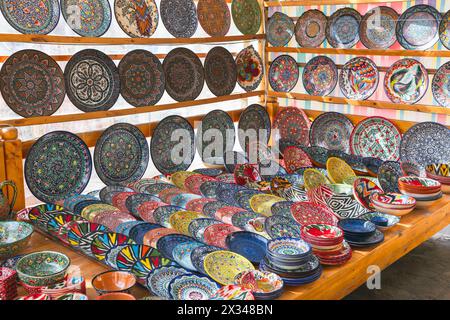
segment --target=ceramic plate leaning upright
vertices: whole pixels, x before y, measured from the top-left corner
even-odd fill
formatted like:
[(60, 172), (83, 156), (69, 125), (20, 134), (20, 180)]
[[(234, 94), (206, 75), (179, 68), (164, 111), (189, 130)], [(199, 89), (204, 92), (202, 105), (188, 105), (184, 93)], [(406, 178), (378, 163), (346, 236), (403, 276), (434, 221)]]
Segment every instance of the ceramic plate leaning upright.
[(361, 20), (361, 16), (359, 12), (354, 9), (350, 8), (342, 8), (333, 13), (329, 18), (326, 30), (326, 36), (328, 41), (332, 47), (337, 48), (350, 48), (354, 46), (358, 43), (359, 39), (359, 27)]

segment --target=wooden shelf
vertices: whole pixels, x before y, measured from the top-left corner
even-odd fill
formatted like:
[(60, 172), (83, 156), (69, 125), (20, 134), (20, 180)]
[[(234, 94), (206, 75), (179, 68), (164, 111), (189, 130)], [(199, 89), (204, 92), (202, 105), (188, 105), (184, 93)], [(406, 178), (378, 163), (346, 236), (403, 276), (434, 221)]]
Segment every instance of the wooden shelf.
[(264, 6), (267, 7), (293, 6), (312, 6), (335, 5), (343, 5), (360, 4), (381, 3), (392, 2), (406, 2), (409, 0), (389, 0), (391, 1), (383, 0), (304, 0), (300, 1), (299, 0), (295, 1), (264, 1)]

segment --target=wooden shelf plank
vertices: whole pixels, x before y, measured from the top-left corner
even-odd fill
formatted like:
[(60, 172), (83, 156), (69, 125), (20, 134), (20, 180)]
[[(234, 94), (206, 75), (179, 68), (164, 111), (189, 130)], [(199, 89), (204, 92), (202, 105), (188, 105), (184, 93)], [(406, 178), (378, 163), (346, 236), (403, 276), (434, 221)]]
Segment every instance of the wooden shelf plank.
[(265, 7), (293, 6), (311, 6), (334, 5), (340, 5), (361, 4), (375, 3), (398, 2), (406, 2), (409, 0), (389, 0), (391, 1), (383, 0), (304, 0), (300, 1), (299, 0), (295, 1), (265, 1), (264, 3)]

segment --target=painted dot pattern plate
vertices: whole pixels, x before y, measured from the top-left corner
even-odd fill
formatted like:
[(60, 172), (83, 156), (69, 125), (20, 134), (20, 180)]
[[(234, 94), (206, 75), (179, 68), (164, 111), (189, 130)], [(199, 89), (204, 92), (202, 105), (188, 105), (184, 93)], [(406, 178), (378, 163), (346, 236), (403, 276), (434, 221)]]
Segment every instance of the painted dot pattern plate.
[(361, 21), (359, 32), (361, 41), (364, 45), (366, 47), (370, 49), (386, 49), (392, 46), (396, 41), (396, 26), (399, 15), (393, 8), (385, 6), (381, 6), (370, 10), (365, 14)]
[(233, 0), (232, 2), (231, 9), (233, 20), (236, 26), (241, 33), (245, 35), (256, 34), (259, 30), (261, 25), (262, 19), (261, 8), (256, 0)]
[(317, 56), (308, 61), (308, 62), (304, 68), (302, 77), (303, 81), (303, 85), (307, 93), (311, 95), (320, 96), (324, 96), (328, 95), (333, 91), (337, 84), (338, 80), (338, 72), (337, 67), (332, 59), (328, 57), (324, 56)]
[(333, 13), (328, 19), (328, 23), (326, 29), (326, 35), (328, 42), (332, 47), (337, 48), (350, 48), (354, 46), (358, 43), (359, 39), (359, 25), (361, 21), (361, 16), (359, 12), (354, 9), (350, 8), (342, 8)]
[(293, 22), (291, 18), (287, 15), (281, 12), (275, 12), (270, 18), (268, 22), (267, 29), (267, 33), (266, 37), (270, 44), (275, 47), (280, 47), (284, 46), (288, 44), (294, 33), (294, 29), (295, 27)]
[(309, 145), (309, 136), (310, 122), (304, 111), (298, 108), (292, 107), (285, 107), (280, 110), (277, 114), (274, 121), (273, 125), (273, 129), (278, 129), (279, 138), (287, 141), (291, 141), (305, 146)]
[(299, 71), (297, 63), (295, 59), (288, 55), (281, 55), (276, 58), (271, 64), (269, 71), (269, 83), (271, 87), (274, 91), (281, 92), (290, 92), (296, 85), (298, 81), (299, 75)]
[(377, 67), (371, 59), (364, 57), (357, 57), (348, 61), (343, 67), (339, 76), (339, 87), (346, 98), (356, 100), (365, 100), (372, 96), (378, 87), (379, 75)]
[(295, 35), (297, 43), (302, 47), (311, 48), (315, 47), (319, 47), (324, 41), (326, 37), (326, 32), (327, 18), (324, 13), (318, 10), (314, 9), (304, 12), (297, 21), (295, 27)]
[(332, 150), (338, 150), (349, 153), (350, 149), (350, 145), (349, 140), (354, 127), (351, 121), (343, 114), (335, 112), (327, 112), (318, 116), (313, 122), (310, 129), (310, 141), (311, 145), (323, 147)]
[(215, 47), (209, 51), (205, 59), (204, 65), (205, 75), (205, 80), (208, 87), (213, 94), (217, 96), (223, 96), (231, 94), (236, 86), (237, 78), (237, 67), (233, 55), (228, 50), (223, 47)]
[[(108, 0), (92, 0), (88, 1), (80, 0), (61, 0), (61, 11), (66, 22), (74, 32), (81, 36), (88, 37), (100, 37), (107, 32), (111, 24), (112, 18), (111, 8)], [(75, 10), (79, 10), (80, 14), (80, 18), (79, 23), (73, 23), (71, 15), (75, 13)]]
[(193, 36), (197, 29), (198, 25), (197, 10), (194, 1), (190, 0), (161, 0), (160, 5), (160, 10), (162, 21), (168, 32), (176, 38), (189, 38)]

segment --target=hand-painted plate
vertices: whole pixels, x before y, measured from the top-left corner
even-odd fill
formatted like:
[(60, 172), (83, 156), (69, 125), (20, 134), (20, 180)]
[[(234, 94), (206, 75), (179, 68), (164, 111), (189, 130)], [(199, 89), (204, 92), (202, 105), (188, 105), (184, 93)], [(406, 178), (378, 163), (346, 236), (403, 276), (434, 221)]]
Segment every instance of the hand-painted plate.
[(289, 174), (295, 173), (299, 169), (303, 167), (312, 167), (313, 165), (307, 153), (300, 148), (295, 146), (290, 146), (285, 149), (283, 155), (284, 162), (286, 170)]
[(114, 8), (116, 20), (124, 32), (131, 37), (151, 37), (156, 30), (158, 25), (159, 15), (157, 6), (154, 0), (115, 0)]
[(200, 95), (204, 85), (204, 71), (202, 63), (196, 54), (192, 51), (186, 48), (175, 48), (168, 53), (163, 62), (163, 66), (166, 82), (166, 91), (173, 99), (179, 102), (194, 100)]
[(367, 209), (358, 202), (353, 199), (353, 195), (349, 196), (344, 194), (337, 194), (325, 199), (325, 202), (330, 210), (341, 219), (356, 218), (364, 214), (370, 211)]
[(161, 254), (156, 250), (152, 250), (151, 254), (135, 262), (131, 267), (130, 272), (135, 275), (138, 281), (142, 284), (146, 284), (146, 280), (149, 275), (151, 271), (157, 268), (169, 266), (174, 266), (177, 264), (172, 261), (161, 256)]
[(378, 171), (378, 178), (380, 185), (384, 192), (389, 193), (400, 193), (398, 187), (398, 180), (403, 174), (399, 162), (393, 161), (385, 161), (380, 167)]
[(442, 18), (439, 28), (439, 36), (442, 43), (446, 48), (450, 50), (450, 10), (445, 13), (445, 14)]
[(197, 198), (199, 199), (194, 199), (189, 201), (186, 205), (185, 209), (188, 211), (202, 212), (203, 210), (203, 208), (207, 203), (216, 201), (215, 199), (209, 198)]
[(157, 250), (149, 246), (137, 244), (130, 244), (123, 248), (119, 253), (116, 258), (116, 264), (118, 269), (121, 270), (130, 271), (133, 265), (137, 262), (141, 260), (152, 256), (156, 256), (161, 257), (161, 256)]
[[(266, 219), (265, 224), (265, 230), (269, 236), (273, 239), (281, 237), (301, 238), (301, 227), (292, 217), (280, 215), (275, 215)], [(290, 210), (289, 213), (290, 216)]]
[(136, 107), (151, 106), (156, 104), (163, 96), (165, 89), (165, 77), (161, 62), (155, 55), (145, 50), (135, 50), (128, 53), (123, 57), (118, 66), (118, 70), (120, 78), (120, 91), (123, 98), (130, 104)]
[(177, 245), (173, 248), (173, 253), (174, 261), (179, 265), (188, 270), (192, 271), (196, 271), (195, 267), (192, 263), (190, 256), (192, 251), (196, 248), (201, 246), (205, 246), (202, 243), (198, 242), (185, 242)]
[(178, 188), (181, 190), (185, 190), (185, 182), (187, 178), (193, 175), (197, 175), (193, 172), (189, 171), (178, 171), (170, 175), (170, 180), (174, 187)]
[(149, 159), (149, 149), (147, 141), (142, 132), (136, 127), (127, 123), (118, 123), (105, 130), (97, 141), (94, 153), (94, 163), (96, 171), (100, 179), (107, 185), (126, 185), (131, 182), (139, 180), (144, 174), (147, 168)]
[(297, 202), (292, 205), (291, 208), (292, 215), (296, 222), (304, 226), (315, 224), (320, 224), (337, 225), (338, 219), (332, 212), (331, 210), (324, 206), (311, 203), (312, 202)]
[(393, 45), (396, 41), (396, 26), (399, 15), (393, 8), (385, 6), (381, 6), (369, 10), (362, 18), (359, 31), (361, 42), (369, 49), (387, 49)]
[(212, 218), (215, 218), (215, 215), (218, 209), (228, 206), (230, 206), (228, 204), (220, 201), (213, 201), (215, 202), (210, 202), (204, 205), (202, 213), (206, 216), (208, 216)]
[(155, 222), (167, 228), (172, 228), (169, 221), (171, 215), (181, 210), (181, 208), (174, 206), (168, 205), (166, 206), (162, 206), (157, 208), (153, 213), (153, 215)]
[(190, 237), (185, 235), (177, 234), (170, 234), (162, 237), (158, 240), (157, 244), (157, 248), (160, 253), (165, 257), (171, 260), (174, 260), (173, 253), (174, 248), (178, 245), (182, 243), (196, 243), (197, 241)]
[(68, 234), (68, 240), (69, 244), (76, 248), (81, 250), (85, 254), (89, 256), (93, 257), (93, 254), (91, 250), (91, 245), (96, 236), (108, 232), (108, 230), (105, 226), (94, 223), (80, 221), (70, 227)]
[(362, 205), (368, 209), (374, 209), (370, 199), (371, 194), (376, 192), (383, 193), (383, 190), (379, 187), (372, 181), (365, 178), (359, 178), (354, 181), (353, 188), (353, 194), (356, 200)]
[(438, 123), (432, 122), (423, 122), (412, 126), (403, 136), (400, 148), (400, 157), (402, 162), (408, 161), (409, 162), (416, 163), (422, 167), (435, 163), (446, 163), (450, 162), (450, 130), (446, 127)]
[(158, 196), (158, 194), (164, 190), (174, 188), (174, 185), (170, 183), (162, 182), (158, 182), (153, 184), (148, 185), (144, 188), (143, 192), (146, 193), (156, 196)]
[(346, 98), (356, 100), (365, 100), (372, 96), (378, 87), (379, 75), (377, 67), (373, 61), (365, 57), (357, 57), (348, 61), (343, 67), (339, 76), (339, 87)]
[[(19, 115), (26, 118), (41, 116), (49, 116), (56, 112), (60, 107), (64, 100), (66, 92), (63, 73), (58, 63), (45, 53), (35, 50), (22, 50), (13, 54), (4, 62), (0, 72), (0, 88), (3, 98), (10, 109)], [(3, 0), (2, 4), (6, 3)], [(30, 3), (31, 1), (25, 2)]]
[(206, 276), (200, 276), (192, 274), (187, 274), (178, 276), (172, 280), (169, 284), (169, 294), (171, 299), (176, 300), (210, 300), (214, 295), (220, 287), (218, 284), (212, 281)]
[(237, 79), (237, 67), (233, 55), (228, 50), (223, 47), (218, 46), (211, 49), (206, 56), (204, 64), (205, 76), (205, 80), (208, 87), (213, 94), (217, 96), (221, 96), (230, 95), (233, 91), (236, 85)]
[(72, 56), (65, 68), (64, 74), (67, 94), (71, 102), (79, 109), (85, 112), (102, 111), (109, 110), (116, 102), (120, 94), (120, 80), (118, 70), (115, 64), (111, 58), (103, 52), (93, 49), (88, 49), (78, 52)]
[(257, 194), (259, 195), (254, 195), (250, 200), (250, 205), (254, 212), (258, 213), (266, 217), (270, 216), (272, 215), (271, 210), (271, 208), (274, 203), (284, 201), (285, 199), (279, 197), (271, 194)]
[(188, 271), (182, 268), (173, 266), (167, 267), (161, 267), (151, 270), (146, 280), (146, 285), (149, 290), (154, 294), (161, 297), (170, 298), (169, 291), (169, 283), (179, 275), (189, 274)]
[(216, 179), (212, 177), (200, 174), (196, 174), (190, 176), (185, 180), (184, 185), (187, 190), (192, 193), (197, 195), (201, 195), (200, 186), (204, 183), (208, 181), (216, 181)]
[(216, 251), (210, 253), (205, 257), (204, 264), (204, 268), (208, 276), (217, 282), (223, 285), (232, 284), (234, 283), (234, 279), (236, 275), (243, 271), (254, 270), (254, 266), (244, 257), (236, 253), (228, 251)]
[(281, 55), (276, 58), (271, 64), (268, 77), (270, 86), (274, 91), (279, 92), (290, 92), (296, 85), (298, 81), (299, 75), (299, 71), (297, 63), (295, 59), (288, 55)]
[(113, 232), (107, 232), (100, 234), (96, 235), (91, 244), (91, 251), (94, 255), (94, 257), (100, 261), (106, 260), (106, 256), (111, 249), (118, 246), (130, 244), (134, 244), (134, 241), (128, 237), (122, 234)]
[(85, 195), (77, 194), (73, 196), (65, 198), (63, 204), (64, 208), (70, 211), (73, 211), (75, 205), (80, 202), (84, 200), (100, 200), (97, 198), (93, 197), (89, 195)]
[(267, 39), (270, 44), (275, 47), (282, 47), (288, 44), (294, 33), (294, 27), (295, 29), (294, 23), (291, 18), (287, 15), (281, 12), (276, 12), (269, 18), (268, 22), (266, 34)]
[(283, 202), (278, 202), (273, 205), (272, 205), (271, 209), (272, 215), (273, 216), (279, 215), (292, 218), (292, 217), (290, 209), (291, 207), (294, 202), (292, 201), (281, 201)]
[(277, 114), (274, 121), (273, 126), (273, 130), (278, 129), (278, 134), (275, 134), (275, 138), (279, 138), (287, 141), (291, 141), (305, 146), (309, 146), (309, 139), (310, 121), (306, 115), (303, 110), (295, 107), (283, 107)]
[[(88, 1), (78, 0), (61, 0), (61, 12), (66, 22), (73, 31), (79, 35), (85, 37), (100, 37), (107, 32), (111, 24), (112, 18), (111, 8), (108, 0), (92, 0)], [(75, 23), (74, 24), (72, 15), (77, 13), (78, 9), (80, 13), (79, 22)]]
[(100, 198), (100, 200), (106, 203), (111, 204), (112, 204), (112, 199), (115, 194), (122, 192), (134, 192), (134, 190), (128, 187), (121, 186), (117, 186), (111, 185), (113, 186), (107, 186), (102, 189), (101, 190), (99, 194)]
[(168, 32), (176, 38), (189, 38), (193, 36), (197, 29), (198, 25), (197, 13), (195, 4), (193, 0), (161, 0), (160, 4), (160, 8), (161, 16), (163, 23)]
[(223, 173), (223, 170), (215, 168), (197, 168), (199, 169), (194, 169), (193, 172), (203, 175), (215, 178), (216, 177)]
[(256, 34), (259, 30), (261, 25), (262, 19), (261, 9), (259, 3), (255, 0), (233, 0), (231, 7), (232, 15), (234, 23), (238, 29), (242, 34), (247, 35)]
[(144, 221), (129, 221), (119, 224), (115, 231), (128, 237), (130, 232), (135, 226), (143, 224), (144, 224), (148, 223)]
[(61, 131), (55, 131), (47, 134), (38, 139), (32, 146), (26, 159), (24, 172), (26, 181), (30, 190), (36, 198), (44, 202), (54, 203), (83, 192), (89, 181), (92, 169), (92, 162), (90, 152), (85, 143), (77, 136), (69, 132)]
[(220, 224), (214, 224), (207, 227), (204, 232), (204, 237), (203, 242), (209, 245), (218, 247), (223, 249), (227, 248), (226, 239), (228, 235), (234, 232), (241, 231), (240, 229), (234, 226), (224, 223)]
[(236, 200), (236, 195), (238, 191), (246, 189), (245, 187), (235, 184), (222, 184), (224, 185), (220, 185), (217, 191), (217, 199), (222, 202), (232, 206), (236, 206), (239, 207), (239, 205)]
[(419, 4), (408, 8), (400, 17), (396, 26), (397, 39), (403, 48), (410, 50), (425, 50), (431, 48), (439, 39), (439, 27), (441, 20), (441, 15), (438, 10), (431, 6), (423, 4)]
[(172, 228), (179, 232), (180, 233), (186, 235), (190, 235), (189, 227), (190, 223), (196, 219), (202, 218), (206, 217), (200, 213), (196, 212), (183, 211), (179, 211), (172, 214), (169, 219), (169, 223), (171, 224)]
[(220, 185), (224, 183), (225, 182), (213, 181), (206, 181), (208, 182), (204, 182), (199, 188), (202, 195), (207, 198), (211, 198), (215, 199), (217, 196), (217, 189)]
[(0, 2), (0, 8), (4, 17), (12, 27), (21, 33), (26, 34), (49, 34), (57, 26), (60, 15), (60, 8), (58, 0), (42, 0), (38, 1), (22, 0), (19, 1), (15, 0), (4, 0)]
[(327, 18), (324, 13), (316, 9), (312, 9), (304, 12), (297, 21), (295, 27), (295, 34), (296, 40), (301, 47), (311, 48), (318, 47), (323, 43), (326, 37), (326, 32)]
[(330, 150), (338, 150), (349, 153), (350, 149), (349, 140), (354, 127), (351, 121), (343, 114), (335, 112), (325, 112), (317, 117), (313, 122), (310, 129), (310, 142), (312, 146), (317, 146), (324, 147)]
[(351, 48), (357, 44), (359, 40), (359, 27), (361, 20), (361, 16), (359, 12), (352, 8), (342, 8), (333, 13), (329, 18), (326, 29), (326, 35), (328, 42), (332, 47), (337, 48)]
[(391, 160), (396, 161), (400, 158), (399, 150), (400, 152), (401, 134), (395, 124), (388, 120), (382, 117), (368, 117), (358, 123), (354, 129), (350, 138), (350, 145), (352, 154), (353, 154), (365, 157), (373, 157), (385, 160)]
[(320, 171), (317, 169), (313, 168), (309, 168), (304, 171), (303, 175), (304, 179), (305, 189), (308, 190), (313, 189), (322, 185), (328, 184), (329, 182), (328, 178)]
[(61, 241), (66, 242), (67, 234), (69, 230), (68, 227), (72, 225), (75, 221), (85, 221), (84, 218), (77, 215), (62, 212), (57, 214), (52, 214), (46, 225), (46, 231), (60, 239)]
[(255, 50), (253, 46), (249, 46), (240, 51), (236, 58), (237, 72), (237, 79), (238, 83), (245, 91), (250, 92), (256, 90), (259, 86), (264, 76), (264, 65), (259, 53)]
[[(153, 133), (150, 146), (151, 158), (157, 170), (164, 174), (171, 174), (180, 171), (187, 170), (193, 161), (195, 153), (194, 138), (194, 130), (188, 121), (179, 116), (174, 115), (165, 118), (158, 123)], [(179, 133), (183, 130), (183, 140), (184, 148), (178, 154), (177, 159), (172, 159), (172, 151), (175, 146), (180, 146), (179, 139), (182, 137), (176, 135), (177, 131)], [(189, 137), (185, 137), (187, 133)]]
[(265, 257), (266, 253), (266, 249), (268, 240), (264, 237), (255, 233), (247, 231), (239, 231), (228, 235), (226, 239), (226, 244), (229, 250), (237, 253), (243, 256), (253, 263), (258, 263)]
[(201, 274), (206, 274), (206, 272), (204, 268), (204, 260), (205, 258), (209, 253), (221, 250), (222, 249), (213, 246), (209, 246), (205, 245), (204, 246), (200, 246), (196, 248), (191, 252), (190, 257), (192, 263), (198, 272), (203, 273)]
[(450, 106), (450, 62), (447, 62), (439, 68), (433, 78), (432, 83), (432, 91), (433, 95), (436, 100), (441, 106), (449, 108)]
[(311, 95), (318, 96), (324, 96), (328, 95), (333, 91), (337, 84), (338, 80), (338, 70), (333, 60), (325, 56), (317, 56), (308, 61), (308, 62), (304, 68), (302, 77), (303, 81), (303, 85), (307, 93)]
[(343, 160), (339, 158), (335, 157), (330, 157), (327, 161), (326, 165), (329, 177), (332, 183), (343, 183), (344, 180), (349, 177), (356, 177), (356, 175), (350, 165)]
[(193, 220), (189, 223), (188, 230), (189, 235), (199, 241), (203, 241), (204, 240), (203, 236), (205, 229), (211, 225), (215, 224), (219, 224), (223, 223), (219, 221), (211, 218), (198, 218)]
[(252, 211), (252, 209), (250, 205), (250, 200), (252, 196), (257, 194), (261, 194), (261, 192), (257, 190), (249, 189), (244, 189), (236, 192), (235, 197), (236, 202), (238, 203), (240, 207), (248, 211)]
[(386, 94), (391, 101), (395, 103), (400, 103), (413, 104), (419, 101), (426, 93), (428, 86), (428, 74), (426, 69), (419, 61), (409, 58), (405, 58), (394, 63), (385, 74), (384, 83), (384, 87)]
[(225, 36), (228, 32), (230, 28), (231, 24), (231, 15), (226, 0), (199, 0), (197, 7), (197, 13), (200, 24), (205, 32), (212, 37), (220, 37)]
[(159, 198), (153, 195), (148, 194), (144, 193), (137, 193), (139, 194), (134, 194), (127, 198), (125, 202), (125, 205), (129, 212), (135, 216), (139, 215), (139, 209), (141, 205), (147, 202), (155, 202), (159, 201)]
[(231, 218), (232, 225), (242, 229), (246, 229), (247, 225), (248, 227), (249, 222), (255, 219), (262, 218), (259, 214), (252, 211), (244, 211), (242, 212), (237, 213)]

